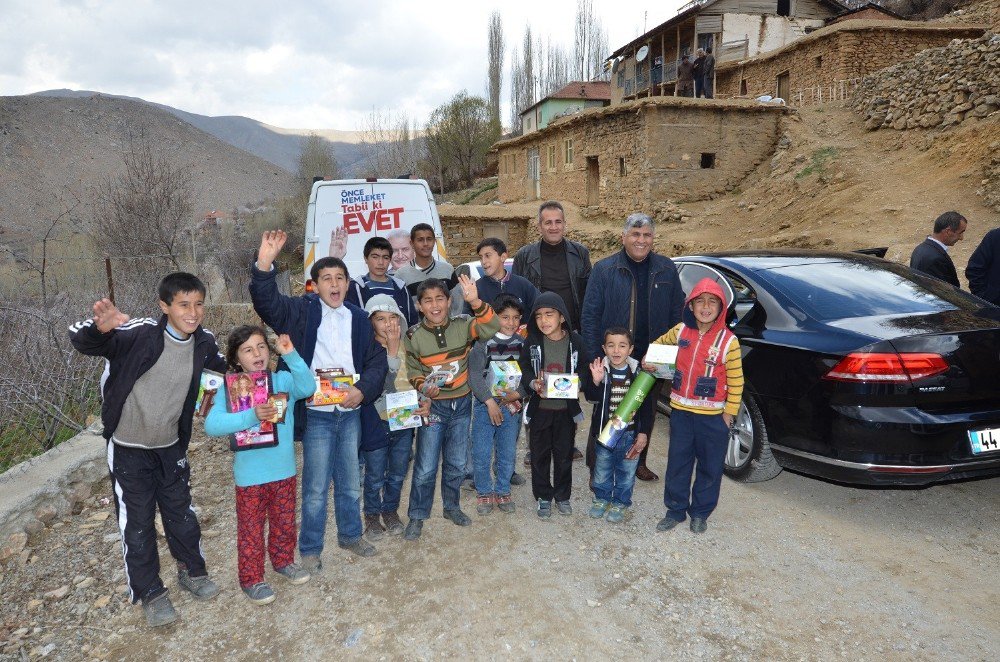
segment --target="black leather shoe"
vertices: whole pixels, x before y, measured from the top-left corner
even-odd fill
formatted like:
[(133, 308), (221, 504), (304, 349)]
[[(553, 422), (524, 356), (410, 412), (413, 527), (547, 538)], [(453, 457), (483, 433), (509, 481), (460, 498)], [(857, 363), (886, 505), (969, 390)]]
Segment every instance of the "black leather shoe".
[(690, 522), (690, 529), (693, 533), (700, 534), (705, 532), (707, 528), (707, 524), (706, 519), (702, 518), (692, 518)]
[(656, 527), (657, 531), (663, 532), (671, 530), (681, 523), (679, 520), (673, 518), (666, 516), (660, 520)]

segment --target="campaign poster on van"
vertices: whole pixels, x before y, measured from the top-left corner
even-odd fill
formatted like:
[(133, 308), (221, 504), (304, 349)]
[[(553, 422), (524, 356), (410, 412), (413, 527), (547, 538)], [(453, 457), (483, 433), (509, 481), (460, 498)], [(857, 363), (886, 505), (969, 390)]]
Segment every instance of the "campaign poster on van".
[(441, 238), (440, 223), (433, 209), (429, 190), (422, 180), (379, 182), (326, 182), (316, 187), (313, 236), (315, 243), (308, 252), (305, 266), (307, 271), (315, 260), (328, 255), (344, 259), (353, 278), (367, 272), (363, 254), (364, 245), (372, 237), (381, 236), (389, 241), (393, 249), (391, 271), (394, 272), (411, 261), (414, 255), (410, 242), (410, 229), (420, 222), (433, 226), (437, 238), (435, 255), (446, 259)]

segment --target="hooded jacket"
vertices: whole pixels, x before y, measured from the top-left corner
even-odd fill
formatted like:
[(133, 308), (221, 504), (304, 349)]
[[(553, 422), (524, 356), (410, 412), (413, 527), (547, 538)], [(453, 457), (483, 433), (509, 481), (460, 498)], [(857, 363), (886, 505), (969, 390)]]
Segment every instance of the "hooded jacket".
[[(591, 420), (590, 436), (595, 438), (599, 435), (611, 414), (610, 407), (611, 381), (608, 377), (611, 367), (609, 358), (603, 357), (602, 362), (606, 376), (600, 384), (595, 384), (589, 378), (585, 392), (587, 399), (594, 403), (594, 407)], [(652, 427), (654, 399), (651, 394), (643, 402), (632, 421), (636, 434), (643, 433), (650, 435)], [(630, 379), (632, 382), (640, 370), (640, 363), (635, 359), (630, 357), (626, 360)]]
[[(525, 410), (525, 421), (528, 425), (542, 398), (529, 386), (537, 377), (538, 369), (534, 366), (538, 363), (543, 366), (546, 364), (544, 353), (544, 336), (535, 322), (535, 313), (543, 307), (558, 310), (564, 319), (562, 327), (569, 335), (568, 355), (562, 358), (568, 372), (578, 373), (580, 387), (585, 388), (588, 382), (589, 367), (585, 361), (582, 336), (571, 330), (568, 312), (562, 298), (554, 292), (544, 292), (537, 297), (527, 322), (527, 337), (523, 346), (519, 363), (522, 374), (521, 383), (519, 387), (523, 400), (527, 402)], [(583, 413), (578, 400), (566, 400), (568, 411), (576, 424), (583, 420)]]
[[(391, 286), (393, 291), (391, 296), (401, 311), (405, 329), (417, 323), (419, 318), (414, 301), (407, 290), (403, 280), (394, 276), (387, 276), (388, 280), (387, 285)], [(372, 297), (385, 292), (373, 289), (365, 275), (353, 278), (350, 282), (348, 292), (344, 300), (363, 309)]]
[[(727, 413), (734, 416), (738, 413), (744, 385), (739, 342), (726, 325), (727, 300), (721, 287), (711, 279), (705, 277), (695, 285), (685, 302), (682, 321), (652, 344), (676, 344), (679, 348), (670, 397), (671, 407), (699, 414), (716, 414)], [(704, 293), (712, 294), (722, 302), (721, 311), (708, 331), (702, 334), (690, 306), (691, 302)]]

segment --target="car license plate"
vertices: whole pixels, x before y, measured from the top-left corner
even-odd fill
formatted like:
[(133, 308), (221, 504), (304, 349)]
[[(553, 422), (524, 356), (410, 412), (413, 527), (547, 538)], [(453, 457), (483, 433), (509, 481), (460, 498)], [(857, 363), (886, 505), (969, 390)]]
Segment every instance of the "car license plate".
[(978, 454), (1000, 450), (1000, 428), (994, 428), (982, 430), (970, 430), (968, 433), (970, 439), (972, 454)]

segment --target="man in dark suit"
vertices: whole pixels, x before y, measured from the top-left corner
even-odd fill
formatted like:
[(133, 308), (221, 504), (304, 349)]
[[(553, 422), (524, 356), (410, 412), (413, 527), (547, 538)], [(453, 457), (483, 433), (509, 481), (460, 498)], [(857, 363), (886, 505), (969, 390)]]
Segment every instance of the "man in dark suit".
[(1000, 306), (1000, 228), (996, 228), (987, 232), (980, 244), (969, 259), (965, 273), (969, 283), (970, 290), (973, 294), (994, 304)]
[(962, 215), (955, 211), (950, 211), (942, 214), (935, 220), (933, 233), (914, 249), (910, 259), (910, 268), (958, 287), (960, 286), (955, 266), (948, 253), (948, 248), (954, 245), (963, 238), (967, 225), (967, 221)]

